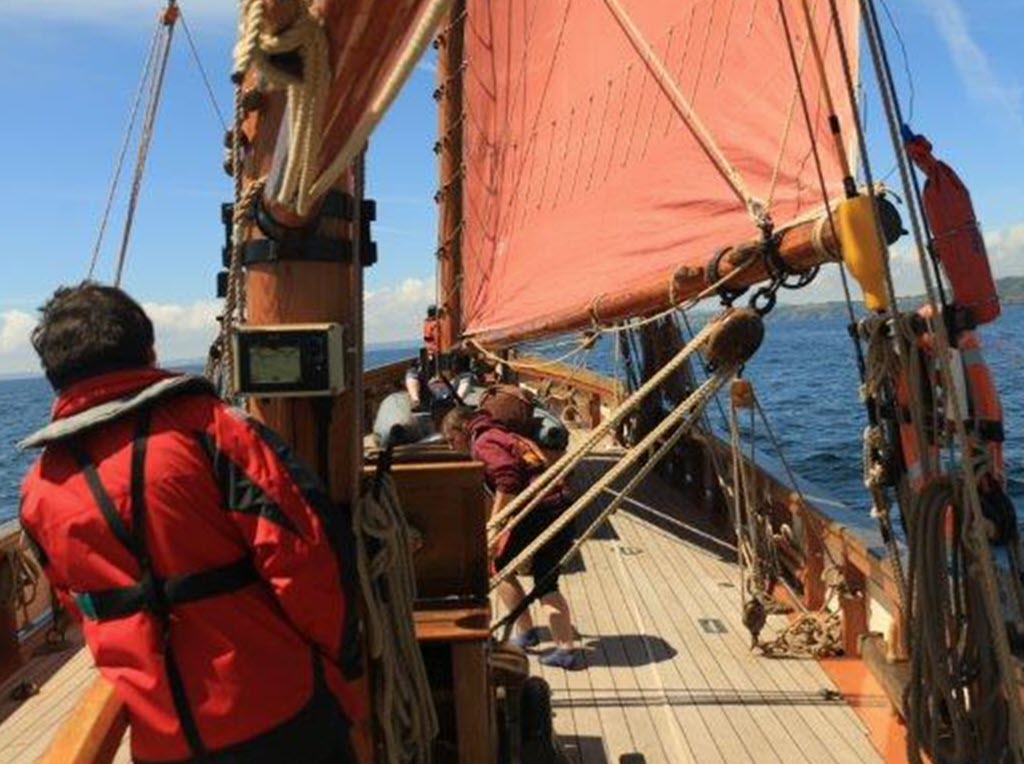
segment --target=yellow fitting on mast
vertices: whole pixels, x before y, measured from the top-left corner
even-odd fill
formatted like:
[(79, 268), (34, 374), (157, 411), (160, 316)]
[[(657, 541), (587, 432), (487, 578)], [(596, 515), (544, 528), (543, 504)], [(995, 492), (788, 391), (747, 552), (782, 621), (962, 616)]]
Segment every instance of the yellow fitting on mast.
[(885, 280), (886, 266), (886, 247), (879, 237), (879, 224), (877, 220), (877, 210), (870, 196), (863, 195), (841, 201), (835, 212), (836, 232), (840, 243), (843, 260), (850, 272), (857, 280), (862, 290), (866, 307), (873, 311), (885, 311), (889, 306)]

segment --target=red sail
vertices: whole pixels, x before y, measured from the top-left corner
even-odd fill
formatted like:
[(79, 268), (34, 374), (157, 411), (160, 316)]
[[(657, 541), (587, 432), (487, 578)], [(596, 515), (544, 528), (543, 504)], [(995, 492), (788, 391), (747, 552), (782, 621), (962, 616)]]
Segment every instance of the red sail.
[[(600, 300), (663, 276), (665, 284), (681, 266), (703, 266), (718, 248), (759, 234), (750, 214), (674, 109), (606, 2), (559, 0), (469, 0), (465, 37), (464, 214), (462, 241), (462, 327), (467, 334), (531, 324), (553, 315), (600, 308)], [(780, 225), (820, 208), (822, 196), (776, 0), (616, 0), (668, 71), (728, 166), (741, 178), (750, 195), (765, 203), (773, 220)], [(841, 175), (829, 133), (828, 116), (799, 1), (786, 0), (786, 10), (831, 197), (842, 195)], [(853, 132), (836, 37), (827, 0), (810, 0), (816, 31), (823, 50), (829, 85), (848, 138)], [(840, 0), (845, 42), (856, 62), (856, 1)]]

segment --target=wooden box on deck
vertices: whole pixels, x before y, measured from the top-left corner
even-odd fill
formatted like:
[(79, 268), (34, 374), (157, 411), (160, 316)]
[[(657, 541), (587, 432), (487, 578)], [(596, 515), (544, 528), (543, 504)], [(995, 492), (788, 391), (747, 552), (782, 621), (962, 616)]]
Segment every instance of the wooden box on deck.
[[(408, 521), (420, 536), (422, 544), (413, 557), (417, 587), (418, 600), (428, 602), (449, 598), (479, 602), (486, 601), (488, 589), (485, 524), (486, 512), (482, 464), (468, 461), (397, 463), (392, 468), (392, 475)], [(367, 476), (372, 477), (373, 467), (367, 467)]]

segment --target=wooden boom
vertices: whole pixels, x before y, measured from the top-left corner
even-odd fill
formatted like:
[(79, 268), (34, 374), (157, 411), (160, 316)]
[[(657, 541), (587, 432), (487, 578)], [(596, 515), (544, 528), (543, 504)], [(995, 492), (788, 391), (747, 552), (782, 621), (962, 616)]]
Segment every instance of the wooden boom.
[[(591, 327), (595, 323), (608, 324), (629, 318), (653, 314), (684, 302), (701, 294), (709, 285), (704, 268), (683, 266), (673, 273), (655, 277), (645, 284), (618, 293), (598, 296), (590, 306), (565, 310), (528, 323), (485, 331), (472, 335), (472, 339), (487, 347), (500, 347)], [(825, 215), (794, 225), (780, 234), (779, 255), (790, 270), (805, 271), (817, 265), (839, 259), (839, 249)], [(719, 259), (718, 276), (722, 278), (744, 266), (743, 270), (727, 283), (733, 289), (749, 286), (769, 278), (763, 259), (744, 267), (748, 257), (757, 254), (763, 245), (758, 241), (751, 241), (734, 247)]]

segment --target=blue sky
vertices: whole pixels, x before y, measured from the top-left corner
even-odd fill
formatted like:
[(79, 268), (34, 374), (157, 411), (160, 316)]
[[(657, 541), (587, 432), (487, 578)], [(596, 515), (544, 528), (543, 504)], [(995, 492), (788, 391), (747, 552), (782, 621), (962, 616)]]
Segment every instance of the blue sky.
[[(110, 175), (159, 3), (125, 0), (1, 0), (0, 5), (0, 101), (5, 105), (0, 130), (0, 225), (5, 235), (5, 273), (0, 282), (0, 374), (34, 367), (26, 342), (34, 310), (57, 283), (79, 280), (85, 273)], [(928, 133), (939, 151), (968, 180), (999, 274), (1024, 273), (1024, 50), (1019, 37), (1024, 0), (888, 0), (907, 46), (913, 74), (915, 127)], [(230, 198), (230, 180), (221, 172), (221, 132), (180, 31), (175, 43), (124, 283), (155, 315), (165, 358), (202, 355), (216, 308), (212, 298), (222, 236), (217, 203)], [(382, 259), (367, 275), (368, 337), (371, 341), (415, 337), (418, 317), (433, 293), (434, 207), (432, 197), (435, 188), (433, 74), (428, 59), (417, 70), (371, 142), (368, 189), (378, 201), (379, 219), (375, 229)], [(230, 0), (182, 0), (183, 7), (225, 111), (231, 98), (226, 78), (234, 35), (234, 3)], [(868, 115), (872, 149), (881, 170), (887, 170), (880, 109), (874, 101)], [(119, 235), (121, 218), (116, 214), (99, 274), (110, 276), (112, 246)], [(827, 277), (804, 297), (812, 299), (835, 297), (835, 280)], [(905, 104), (910, 92), (895, 39), (892, 51)]]

